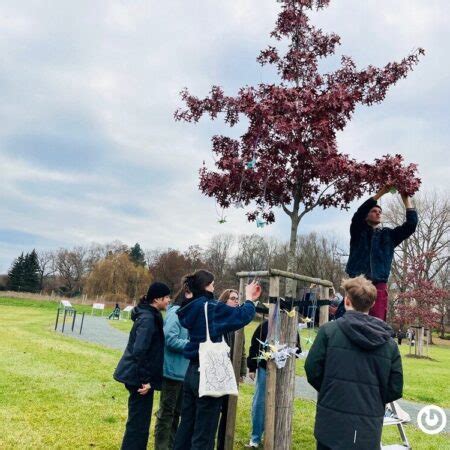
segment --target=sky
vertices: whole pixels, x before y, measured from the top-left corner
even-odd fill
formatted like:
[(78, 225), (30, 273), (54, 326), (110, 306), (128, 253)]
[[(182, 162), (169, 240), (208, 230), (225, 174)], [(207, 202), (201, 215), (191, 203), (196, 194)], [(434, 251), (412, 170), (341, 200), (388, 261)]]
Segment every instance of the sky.
[[(173, 113), (181, 105), (179, 91), (186, 86), (196, 95), (205, 96), (213, 84), (221, 85), (230, 96), (242, 86), (275, 81), (272, 70), (260, 67), (254, 58), (271, 42), (269, 37), (280, 6), (275, 0), (119, 0), (80, 0), (73, 2), (54, 0), (2, 0), (0, 7), (0, 121), (0, 274), (7, 271), (13, 259), (23, 251), (52, 249), (119, 240), (131, 246), (137, 241), (145, 248), (186, 248), (193, 243), (206, 246), (213, 235), (220, 233), (255, 233), (287, 240), (290, 226), (282, 210), (276, 212), (277, 223), (261, 229), (247, 222), (241, 210), (226, 211), (227, 224), (219, 224), (214, 201), (198, 191), (198, 170), (204, 161), (212, 168), (210, 136), (220, 132), (235, 136), (243, 129), (229, 130), (219, 121), (202, 120), (197, 125), (174, 122)], [(340, 151), (368, 161), (387, 153), (402, 153), (407, 161), (418, 163), (424, 190), (448, 191), (449, 160), (447, 146), (449, 139), (450, 48), (448, 0), (332, 0), (330, 7), (313, 15), (313, 23), (342, 37), (336, 56), (351, 55), (360, 68), (401, 59), (417, 47), (425, 47), (426, 55), (411, 74), (391, 89), (382, 105), (358, 108), (351, 123), (338, 136)], [(301, 224), (299, 232), (318, 231), (336, 236), (345, 245), (354, 202), (349, 212), (330, 210), (311, 212)]]

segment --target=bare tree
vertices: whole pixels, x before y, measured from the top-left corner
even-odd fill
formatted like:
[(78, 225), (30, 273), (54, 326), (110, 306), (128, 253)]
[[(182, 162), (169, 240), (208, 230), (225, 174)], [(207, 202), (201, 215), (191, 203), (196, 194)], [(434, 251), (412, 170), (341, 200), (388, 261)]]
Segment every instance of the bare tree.
[(57, 252), (55, 260), (55, 265), (59, 275), (63, 283), (62, 289), (66, 294), (73, 295), (79, 294), (82, 291), (84, 278), (88, 271), (87, 249), (83, 247), (76, 247), (71, 250), (64, 249), (62, 248)]
[(56, 273), (55, 254), (53, 251), (37, 251), (37, 257), (39, 265), (38, 273), (39, 275), (39, 282), (40, 290), (43, 290), (45, 281)]
[[(450, 257), (449, 250), (450, 215), (448, 195), (436, 192), (430, 192), (416, 194), (415, 203), (419, 218), (418, 226), (415, 233), (408, 239), (402, 242), (395, 250), (390, 288), (394, 295), (390, 304), (390, 317), (393, 317), (397, 302), (397, 293), (401, 293), (413, 287), (408, 284), (407, 270), (419, 256), (426, 254), (427, 256), (424, 268), (424, 279), (435, 282), (436, 286), (447, 289), (449, 284), (448, 278)], [(396, 226), (404, 222), (405, 214), (403, 204), (397, 199), (392, 199), (383, 209), (386, 223), (392, 226)], [(441, 305), (442, 322), (449, 308)]]
[(226, 273), (230, 263), (232, 247), (235, 240), (232, 234), (220, 234), (215, 236), (214, 235), (205, 251), (205, 262), (207, 266), (216, 276), (219, 280), (223, 280), (226, 276)]

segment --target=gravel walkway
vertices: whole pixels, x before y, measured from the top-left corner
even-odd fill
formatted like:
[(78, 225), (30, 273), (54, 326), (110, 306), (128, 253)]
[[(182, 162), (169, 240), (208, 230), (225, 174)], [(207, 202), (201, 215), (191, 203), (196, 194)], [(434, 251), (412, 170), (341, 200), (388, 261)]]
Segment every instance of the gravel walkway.
[[(107, 347), (123, 350), (126, 346), (128, 339), (128, 333), (123, 332), (113, 327), (105, 317), (85, 315), (82, 334), (79, 334), (79, 329), (81, 322), (81, 317), (77, 317), (73, 334), (71, 330), (71, 318), (67, 318), (64, 334), (79, 339), (103, 345)], [(306, 378), (298, 376), (296, 378), (295, 394), (297, 398), (316, 401), (317, 399), (317, 393), (307, 382)], [(417, 417), (419, 410), (426, 405), (401, 399), (399, 402), (400, 406), (410, 415), (413, 423), (417, 426)], [(450, 433), (450, 409), (446, 408), (445, 412), (447, 416), (447, 424), (445, 430), (446, 433)], [(61, 325), (57, 328), (61, 331)]]

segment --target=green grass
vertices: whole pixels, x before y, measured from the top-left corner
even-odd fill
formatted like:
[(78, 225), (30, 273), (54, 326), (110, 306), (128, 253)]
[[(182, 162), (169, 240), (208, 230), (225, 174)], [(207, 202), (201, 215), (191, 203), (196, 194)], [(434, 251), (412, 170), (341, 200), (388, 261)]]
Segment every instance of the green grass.
[[(120, 352), (73, 339), (53, 332), (55, 305), (44, 305), (22, 301), (0, 299), (0, 362), (0, 449), (83, 449), (94, 448), (111, 449), (120, 447), (127, 411), (126, 405), (127, 397), (124, 387), (112, 380), (112, 373), (120, 356)], [(313, 402), (296, 400), (295, 405), (293, 437), (293, 449), (314, 449), (313, 429), (315, 406)], [(250, 413), (253, 387), (247, 385), (241, 387), (235, 449), (242, 449), (250, 434)], [(407, 434), (415, 450), (440, 450), (448, 448), (449, 435), (429, 436), (408, 425)], [(397, 431), (390, 427), (386, 431), (385, 439), (387, 443), (397, 441)], [(154, 413), (157, 409), (158, 399), (156, 395)], [(149, 448), (154, 448), (151, 441)]]

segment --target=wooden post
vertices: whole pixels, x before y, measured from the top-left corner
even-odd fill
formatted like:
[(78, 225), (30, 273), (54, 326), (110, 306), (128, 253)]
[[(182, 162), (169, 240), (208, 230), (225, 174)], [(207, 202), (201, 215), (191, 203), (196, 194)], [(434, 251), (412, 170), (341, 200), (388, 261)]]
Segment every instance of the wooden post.
[[(234, 439), (238, 397), (234, 396), (229, 396), (228, 401), (227, 418), (224, 449), (227, 450), (233, 450), (234, 446)], [(244, 343), (244, 330), (243, 328), (235, 332), (235, 336), (233, 352), (233, 368), (238, 386), (239, 386), (241, 361), (242, 355), (242, 350)], [(245, 279), (240, 277), (239, 294), (240, 303), (245, 302)]]
[[(276, 366), (273, 361), (267, 361), (266, 378), (265, 409), (265, 427), (264, 450), (273, 450), (279, 446), (275, 446), (275, 417), (276, 383), (277, 371)], [(280, 282), (278, 276), (270, 276), (269, 293), (269, 297), (279, 297), (279, 286)], [(271, 324), (276, 306), (276, 304), (270, 303), (269, 306), (269, 329)]]
[[(329, 320), (329, 305), (321, 305), (319, 311), (319, 327), (328, 322)], [(329, 287), (325, 286), (320, 286), (320, 300), (329, 300), (330, 297), (329, 292)]]
[[(285, 450), (289, 450), (292, 445), (292, 425), (293, 405), (295, 394), (295, 379), (296, 359), (292, 357), (287, 359), (285, 367), (281, 369), (277, 370), (277, 380), (275, 418), (275, 435), (276, 449)], [(285, 313), (281, 311), (280, 342), (286, 344), (290, 347), (297, 347), (298, 325), (298, 313), (295, 307), (295, 317), (290, 317)], [(287, 279), (286, 296), (296, 298), (296, 281)]]

